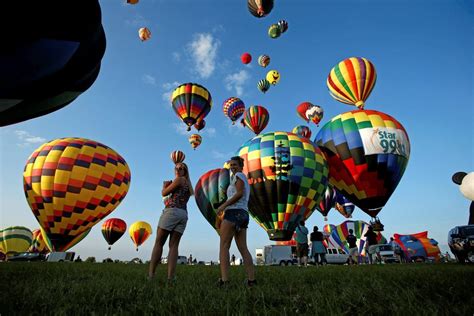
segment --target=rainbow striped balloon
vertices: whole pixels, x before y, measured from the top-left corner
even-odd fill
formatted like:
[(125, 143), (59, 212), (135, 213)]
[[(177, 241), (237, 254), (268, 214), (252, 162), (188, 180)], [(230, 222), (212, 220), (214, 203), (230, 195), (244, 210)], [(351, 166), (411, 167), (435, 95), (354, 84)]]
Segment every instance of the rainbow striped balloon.
[(178, 150), (174, 150), (170, 155), (170, 157), (174, 164), (180, 163), (184, 161), (185, 159), (185, 155), (182, 151)]
[(42, 235), (41, 230), (42, 229), (37, 229), (32, 232), (32, 242), (30, 247), (28, 250), (29, 252), (40, 253), (48, 253), (49, 251)]
[(257, 135), (267, 126), (270, 117), (267, 109), (262, 106), (257, 105), (251, 106), (245, 111), (244, 116), (243, 122), (245, 126), (246, 126)]
[(240, 99), (236, 97), (230, 97), (223, 102), (223, 111), (225, 116), (229, 118), (232, 122), (233, 126), (235, 123), (235, 121), (241, 117), (245, 110), (245, 106), (244, 102)]
[(189, 142), (194, 150), (202, 143), (202, 137), (198, 134), (192, 134), (188, 139)]
[(410, 145), (408, 136), (403, 126), (394, 118), (381, 112), (370, 110), (356, 110), (338, 115), (333, 118), (321, 128), (314, 141), (325, 154), (329, 164), (329, 181), (339, 192), (369, 215), (375, 217), (387, 202), (401, 179), (407, 166), (410, 154)]
[(109, 249), (110, 251), (112, 245), (118, 240), (120, 239), (125, 232), (127, 227), (126, 223), (124, 220), (117, 218), (111, 218), (107, 220), (102, 224), (101, 231), (105, 240), (106, 240), (109, 245)]
[(210, 111), (212, 107), (212, 98), (210, 92), (204, 87), (198, 84), (192, 83), (186, 83), (177, 87), (173, 92), (171, 98), (172, 107), (177, 115), (188, 127), (187, 131), (190, 131), (192, 126), (200, 120), (204, 119)]
[(360, 57), (351, 57), (340, 62), (332, 68), (327, 79), (327, 85), (331, 96), (337, 100), (343, 103), (354, 105), (360, 109), (363, 109), (365, 102), (375, 85), (377, 76), (375, 68), (373, 65), (368, 59)]

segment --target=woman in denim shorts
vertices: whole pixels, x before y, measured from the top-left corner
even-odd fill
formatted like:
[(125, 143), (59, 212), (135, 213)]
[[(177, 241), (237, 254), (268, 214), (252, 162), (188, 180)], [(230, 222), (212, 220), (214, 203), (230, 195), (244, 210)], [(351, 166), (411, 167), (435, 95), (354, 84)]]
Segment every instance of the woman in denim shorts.
[(193, 190), (189, 175), (188, 168), (185, 163), (177, 163), (175, 166), (175, 179), (172, 181), (163, 181), (162, 195), (164, 198), (165, 208), (163, 211), (158, 224), (158, 230), (149, 267), (148, 278), (152, 279), (155, 274), (156, 267), (161, 259), (164, 244), (170, 235), (168, 261), (168, 281), (174, 280), (178, 254), (178, 248), (181, 237), (184, 232), (188, 220), (187, 209), (187, 203), (191, 195), (193, 195)]
[(219, 257), (220, 261), (221, 277), (218, 284), (223, 285), (229, 282), (229, 249), (234, 238), (239, 251), (243, 259), (248, 278), (247, 285), (250, 286), (256, 284), (253, 261), (247, 246), (247, 230), (249, 222), (248, 204), (250, 193), (250, 187), (246, 177), (242, 172), (244, 161), (240, 156), (234, 156), (229, 162), (231, 174), (230, 184), (227, 190), (227, 195), (228, 199), (218, 208), (218, 216), (224, 213), (223, 221), (220, 227), (220, 246)]

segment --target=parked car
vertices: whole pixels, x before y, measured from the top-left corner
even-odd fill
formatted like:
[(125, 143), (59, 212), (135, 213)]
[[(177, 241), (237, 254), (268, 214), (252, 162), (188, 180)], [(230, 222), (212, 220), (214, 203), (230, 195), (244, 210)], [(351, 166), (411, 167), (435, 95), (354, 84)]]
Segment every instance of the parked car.
[(44, 254), (36, 253), (24, 252), (16, 255), (12, 256), (8, 258), (8, 261), (44, 261), (46, 260), (46, 256)]
[[(326, 255), (325, 257), (328, 264), (344, 264), (348, 263), (348, 261), (349, 255), (344, 252), (345, 251), (340, 248), (336, 248), (330, 247), (326, 249)], [(311, 253), (307, 263), (311, 264), (315, 264), (314, 259), (314, 258)]]
[(381, 259), (383, 263), (399, 263), (399, 259), (398, 258), (395, 254), (393, 247), (389, 244), (380, 244), (376, 246), (376, 250), (380, 255)]
[(457, 226), (450, 230), (448, 234), (448, 244), (452, 253), (454, 254), (458, 262), (463, 263), (467, 260), (467, 261), (474, 264), (474, 225), (466, 225), (464, 226)]

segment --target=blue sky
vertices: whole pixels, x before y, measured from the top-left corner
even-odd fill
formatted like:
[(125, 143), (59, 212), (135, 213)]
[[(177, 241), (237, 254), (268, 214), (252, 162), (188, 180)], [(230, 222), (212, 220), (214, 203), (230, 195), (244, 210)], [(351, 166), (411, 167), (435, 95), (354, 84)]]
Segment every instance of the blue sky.
[[(99, 76), (93, 86), (67, 107), (45, 116), (0, 129), (0, 226), (23, 225), (33, 230), (39, 227), (25, 199), (22, 184), (22, 172), (28, 156), (43, 143), (56, 138), (73, 136), (88, 138), (104, 143), (122, 155), (129, 165), (132, 173), (131, 187), (125, 200), (109, 217), (121, 217), (129, 225), (138, 220), (148, 221), (155, 230), (151, 238), (136, 252), (129, 237), (124, 235), (109, 252), (98, 223), (86, 239), (72, 249), (83, 257), (131, 259), (136, 256), (149, 260), (154, 240), (156, 227), (163, 206), (160, 194), (162, 181), (173, 177), (173, 165), (169, 157), (171, 150), (179, 149), (185, 152), (193, 184), (206, 171), (220, 167), (253, 133), (231, 123), (222, 113), (222, 101), (231, 96), (240, 97), (247, 105), (263, 105), (270, 111), (270, 121), (265, 131), (288, 130), (304, 122), (296, 115), (295, 107), (305, 100), (324, 107), (323, 124), (335, 115), (355, 109), (331, 99), (325, 81), (331, 68), (341, 60), (354, 56), (366, 57), (375, 65), (378, 75), (377, 82), (365, 108), (382, 111), (394, 117), (405, 126), (411, 141), (411, 157), (401, 182), (379, 216), (385, 225), (385, 237), (428, 230), (430, 237), (439, 241), (442, 250), (446, 250), (447, 231), (454, 226), (467, 223), (469, 203), (450, 180), (454, 171), (474, 171), (474, 104), (473, 100), (474, 4), (469, 0), (446, 1), (355, 1), (276, 0), (274, 10), (265, 18), (257, 19), (248, 12), (245, 1), (141, 0), (136, 6), (127, 5), (122, 1), (102, 0), (101, 4), (107, 47)], [(212, 93), (214, 105), (206, 120), (202, 144), (195, 152), (191, 149), (185, 127), (171, 109), (169, 94), (178, 84), (197, 81)], [(199, 260), (218, 260), (218, 236), (203, 217), (192, 198), (188, 206), (189, 222), (180, 246), (180, 255), (192, 255)], [(270, 242), (265, 231), (251, 220), (247, 242), (252, 253)], [(281, 72), (281, 81), (264, 95), (255, 85), (271, 68)], [(267, 36), (267, 27), (281, 19), (288, 20), (289, 28), (278, 40)], [(138, 39), (137, 30), (145, 25), (152, 31), (152, 39), (143, 43)], [(264, 70), (256, 62), (260, 53), (271, 56), (271, 64)], [(307, 226), (326, 224), (316, 211), (308, 220)], [(346, 220), (333, 209), (327, 223), (338, 224)], [(253, 62), (244, 66), (239, 60), (243, 51), (252, 54)], [(356, 208), (354, 219), (369, 220), (369, 216)], [(313, 139), (319, 128), (311, 124)], [(230, 253), (239, 254), (233, 245)]]

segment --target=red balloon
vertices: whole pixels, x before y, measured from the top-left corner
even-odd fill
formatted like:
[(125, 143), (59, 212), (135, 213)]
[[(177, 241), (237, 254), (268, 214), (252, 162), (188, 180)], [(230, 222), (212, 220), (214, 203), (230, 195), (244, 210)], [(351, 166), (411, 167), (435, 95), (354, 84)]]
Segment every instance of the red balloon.
[(243, 64), (249, 64), (251, 62), (252, 58), (252, 56), (248, 53), (243, 53), (241, 56), (241, 60)]

